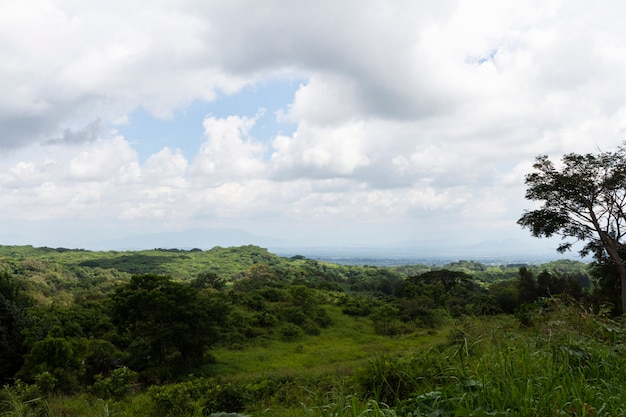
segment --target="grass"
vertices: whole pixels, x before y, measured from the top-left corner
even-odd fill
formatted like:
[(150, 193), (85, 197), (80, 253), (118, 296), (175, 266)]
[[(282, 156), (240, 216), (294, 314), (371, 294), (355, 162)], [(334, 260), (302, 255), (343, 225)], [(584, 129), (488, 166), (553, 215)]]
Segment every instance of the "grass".
[(274, 339), (259, 341), (250, 346), (240, 350), (232, 350), (225, 348), (216, 349), (212, 353), (217, 360), (214, 372), (220, 375), (256, 377), (269, 373), (288, 374), (319, 373), (335, 372), (348, 373), (364, 364), (378, 354), (385, 353), (398, 353), (417, 350), (425, 350), (445, 342), (451, 327), (445, 327), (434, 332), (422, 331), (408, 335), (392, 338), (375, 334), (371, 321), (367, 318), (352, 317), (342, 314), (339, 307), (327, 306), (327, 311), (333, 322), (332, 326), (323, 330), (319, 336), (305, 336), (298, 340), (289, 342)]
[(317, 336), (306, 336), (294, 342), (271, 340), (238, 350), (220, 349), (216, 351), (218, 379), (199, 378), (135, 394), (120, 402), (96, 400), (86, 395), (48, 398), (46, 402), (8, 395), (4, 416), (45, 415), (51, 417), (114, 416), (182, 416), (197, 417), (219, 411), (236, 412), (255, 417), (418, 417), (506, 416), (527, 417), (587, 416), (626, 416), (626, 327), (623, 323), (594, 315), (576, 306), (559, 301), (550, 301), (536, 307), (529, 327), (522, 327), (514, 316), (464, 317), (433, 334), (426, 332), (387, 339), (374, 334), (370, 321), (342, 315), (338, 308), (328, 308), (334, 324)]
[(94, 398), (87, 395), (79, 395), (75, 396), (54, 397), (49, 402), (51, 416), (76, 417), (88, 416), (99, 417), (109, 417), (112, 415), (109, 404), (105, 401), (101, 400), (94, 400)]
[[(453, 342), (441, 355), (447, 362), (447, 366), (436, 389), (416, 396), (406, 405), (413, 407), (412, 411), (427, 410), (435, 404), (438, 416), (471, 415), (553, 416), (626, 416), (626, 360), (622, 354), (623, 340), (608, 342), (597, 333), (604, 324), (592, 315), (567, 309), (559, 311), (545, 311), (544, 324), (530, 329), (507, 330), (507, 318), (467, 320), (459, 325), (457, 336)], [(593, 338), (586, 332), (591, 330)]]

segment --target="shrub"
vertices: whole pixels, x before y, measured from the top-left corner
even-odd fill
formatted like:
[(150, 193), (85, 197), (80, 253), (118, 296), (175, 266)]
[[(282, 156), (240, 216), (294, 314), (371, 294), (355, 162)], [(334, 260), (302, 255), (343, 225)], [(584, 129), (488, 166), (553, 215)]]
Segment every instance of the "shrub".
[[(213, 413), (220, 413), (217, 415), (238, 415), (233, 413), (243, 411), (250, 401), (250, 395), (246, 386), (242, 385), (228, 383), (224, 385), (218, 385), (205, 392), (201, 401), (202, 411), (203, 416), (211, 416), (216, 415)], [(224, 414), (224, 412), (230, 413), (232, 414)]]
[(138, 373), (135, 372), (126, 367), (122, 367), (113, 371), (109, 377), (104, 378), (100, 377), (93, 385), (91, 389), (92, 394), (102, 398), (109, 398), (120, 399), (130, 392), (137, 383), (138, 381)]
[(426, 373), (423, 369), (419, 369), (419, 361), (410, 355), (399, 357), (395, 357), (385, 355), (378, 356), (369, 362), (367, 366), (356, 374), (356, 381), (362, 393), (365, 397), (373, 397), (380, 401), (387, 403), (394, 403), (403, 398), (407, 398), (411, 393), (416, 392)]
[(296, 325), (301, 325), (309, 321), (308, 315), (304, 312), (302, 308), (298, 306), (292, 306), (284, 308), (283, 315), (285, 320)]
[(151, 414), (161, 417), (196, 416), (200, 414), (201, 408), (198, 403), (198, 399), (204, 390), (204, 387), (193, 382), (178, 383), (161, 386), (152, 386), (148, 391), (152, 403), (153, 413)]
[(280, 333), (283, 338), (287, 340), (294, 340), (298, 339), (302, 337), (303, 333), (302, 329), (298, 326), (292, 323), (285, 323), (280, 329)]

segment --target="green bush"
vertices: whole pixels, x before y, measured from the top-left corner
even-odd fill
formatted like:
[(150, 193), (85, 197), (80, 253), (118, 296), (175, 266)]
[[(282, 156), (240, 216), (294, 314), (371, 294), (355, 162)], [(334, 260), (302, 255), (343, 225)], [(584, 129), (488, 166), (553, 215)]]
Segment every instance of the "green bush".
[(109, 398), (120, 399), (132, 391), (138, 382), (139, 374), (126, 367), (122, 367), (113, 371), (109, 377), (97, 379), (91, 388), (91, 393), (102, 398)]
[(442, 375), (442, 370), (446, 367), (439, 364), (444, 360), (437, 352), (429, 351), (417, 355), (409, 354), (402, 356), (381, 355), (374, 358), (364, 368), (357, 372), (355, 379), (361, 393), (367, 398), (373, 398), (388, 404), (393, 404), (403, 399), (408, 398), (414, 393), (434, 386)]
[(280, 335), (286, 340), (296, 340), (302, 337), (303, 333), (302, 329), (298, 326), (292, 323), (285, 323), (280, 329)]
[(201, 407), (198, 402), (199, 399), (207, 387), (195, 381), (185, 382), (160, 386), (153, 386), (148, 389), (148, 393), (151, 399), (152, 407), (152, 415), (160, 417), (197, 416), (201, 415)]
[(47, 395), (53, 393), (58, 384), (58, 379), (54, 375), (47, 371), (44, 371), (34, 377), (34, 384), (41, 393)]
[(245, 385), (233, 384), (229, 383), (224, 385), (216, 385), (203, 394), (201, 403), (203, 416), (210, 416), (216, 413), (222, 413), (226, 412), (230, 413), (243, 411), (250, 402), (250, 393)]

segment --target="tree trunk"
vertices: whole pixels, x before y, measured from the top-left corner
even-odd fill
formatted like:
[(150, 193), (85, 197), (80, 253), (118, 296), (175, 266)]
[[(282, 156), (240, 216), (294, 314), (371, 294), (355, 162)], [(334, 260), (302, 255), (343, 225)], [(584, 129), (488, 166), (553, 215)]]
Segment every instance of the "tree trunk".
[(626, 313), (626, 268), (623, 263), (622, 263), (618, 265), (618, 269), (620, 274), (621, 294), (622, 314)]
[(621, 298), (622, 314), (626, 313), (626, 265), (625, 261), (621, 259), (619, 249), (618, 251), (619, 242), (611, 239), (608, 234), (600, 229), (597, 221), (593, 221), (600, 236), (602, 244), (604, 247), (610, 258), (615, 264), (618, 270), (620, 278), (621, 294)]
[(622, 314), (626, 313), (626, 263), (618, 257), (616, 252), (615, 256), (612, 256), (612, 259), (616, 266), (618, 270), (620, 278), (621, 294), (621, 298)]

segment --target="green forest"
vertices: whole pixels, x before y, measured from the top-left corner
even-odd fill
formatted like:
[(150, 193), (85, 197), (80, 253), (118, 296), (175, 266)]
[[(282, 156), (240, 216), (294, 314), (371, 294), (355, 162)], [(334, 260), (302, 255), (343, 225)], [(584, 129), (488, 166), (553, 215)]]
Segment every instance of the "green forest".
[(0, 407), (1, 416), (491, 416), (626, 415), (626, 348), (616, 275), (608, 266), (565, 260), (539, 265), (486, 265), (472, 261), (460, 261), (441, 266), (415, 265), (384, 267), (339, 265), (298, 256), (279, 257), (258, 246), (184, 250), (113, 251), (105, 252), (24, 246), (0, 246)]

